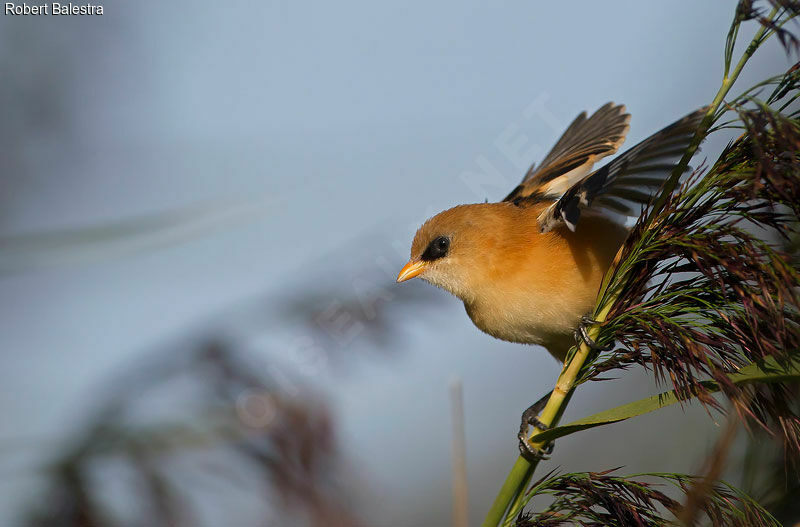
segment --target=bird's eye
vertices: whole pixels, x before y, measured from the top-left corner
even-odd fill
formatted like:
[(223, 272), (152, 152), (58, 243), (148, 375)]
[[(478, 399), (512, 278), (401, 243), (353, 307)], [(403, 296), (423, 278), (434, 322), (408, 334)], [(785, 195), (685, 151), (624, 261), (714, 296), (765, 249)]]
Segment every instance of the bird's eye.
[(425, 261), (432, 261), (446, 256), (448, 252), (450, 243), (450, 238), (446, 236), (440, 236), (432, 240), (421, 256), (421, 259)]

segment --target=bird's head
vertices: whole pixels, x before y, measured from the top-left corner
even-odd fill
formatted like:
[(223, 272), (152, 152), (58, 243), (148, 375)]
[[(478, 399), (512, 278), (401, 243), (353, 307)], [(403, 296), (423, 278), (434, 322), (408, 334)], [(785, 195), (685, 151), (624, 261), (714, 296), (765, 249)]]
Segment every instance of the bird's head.
[(482, 257), (484, 248), (492, 231), (486, 223), (487, 218), (481, 205), (461, 205), (442, 212), (428, 220), (419, 228), (412, 243), (410, 261), (401, 269), (396, 282), (402, 282), (417, 277), (448, 291), (466, 301), (472, 289), (477, 269), (481, 266)]

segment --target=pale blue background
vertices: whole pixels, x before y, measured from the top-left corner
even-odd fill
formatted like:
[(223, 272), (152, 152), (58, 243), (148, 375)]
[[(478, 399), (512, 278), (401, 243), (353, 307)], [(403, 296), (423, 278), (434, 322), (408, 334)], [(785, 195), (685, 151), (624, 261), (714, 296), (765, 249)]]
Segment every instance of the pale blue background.
[[(7, 525), (41, 491), (35, 469), (48, 459), (52, 446), (80, 425), (99, 383), (146, 353), (169, 352), (171, 342), (228, 325), (229, 310), (257, 298), (287, 298), (306, 290), (332, 291), (330, 299), (352, 295), (353, 281), (367, 281), (380, 291), (430, 287), (418, 282), (396, 286), (390, 273), (402, 265), (415, 228), (428, 215), (458, 203), (500, 199), (523, 174), (494, 144), (504, 132), (525, 133), (531, 146), (548, 149), (560, 131), (541, 118), (525, 119), (524, 110), (538, 99), (559, 125), (610, 100), (625, 103), (633, 116), (628, 145), (713, 98), (721, 77), (723, 45), (734, 2), (404, 2), (169, 2), (112, 0), (106, 3), (104, 17), (0, 17), (0, 140), (0, 236), (89, 225), (196, 205), (234, 212), (176, 237), (102, 246), (20, 248), (7, 240), (0, 250), (0, 453), (0, 524)], [(356, 358), (345, 368), (319, 368), (310, 378), (334, 407), (342, 445), (352, 472), (348, 485), (368, 524), (441, 526), (449, 517), (450, 432), (447, 387), (452, 375), (464, 379), (472, 520), (477, 525), (515, 456), (514, 430), (521, 410), (549, 388), (559, 368), (542, 350), (499, 342), (474, 329), (456, 299), (433, 293), (433, 312), (393, 311), (404, 334), (391, 357), (363, 352), (376, 343), (356, 337), (350, 351)], [(619, 465), (648, 470), (696, 469), (675, 447), (674, 410), (561, 442), (553, 464), (572, 469), (603, 469)], [(648, 393), (647, 382), (628, 380), (589, 386), (575, 397), (567, 419)], [(304, 331), (278, 324), (252, 340), (253, 349), (282, 350)], [(745, 82), (783, 70), (789, 63), (773, 45), (745, 72)], [(475, 171), (485, 158), (498, 170), (500, 184), (481, 186), (482, 195), (463, 182), (462, 174)], [(714, 431), (703, 411), (682, 422)], [(253, 525), (260, 512), (240, 506), (241, 525)], [(207, 511), (210, 524), (231, 512)], [(705, 148), (711, 156), (722, 140)]]

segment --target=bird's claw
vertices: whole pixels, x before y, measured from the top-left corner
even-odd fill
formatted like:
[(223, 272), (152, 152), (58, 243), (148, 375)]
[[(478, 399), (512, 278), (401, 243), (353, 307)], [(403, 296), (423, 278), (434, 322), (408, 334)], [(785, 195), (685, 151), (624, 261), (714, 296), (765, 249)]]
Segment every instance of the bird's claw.
[(585, 315), (581, 317), (581, 322), (574, 332), (575, 340), (580, 343), (581, 339), (591, 350), (603, 352), (612, 350), (614, 346), (613, 342), (603, 347), (599, 345), (588, 335), (587, 326), (602, 323), (592, 319)]
[(587, 325), (598, 324), (602, 324), (602, 322), (597, 320), (593, 319), (587, 315), (582, 315), (581, 320), (582, 324)]
[[(544, 448), (535, 448), (528, 440), (527, 433), (522, 431), (518, 435), (520, 455), (529, 462), (533, 463), (536, 462), (549, 459), (550, 455), (553, 450), (553, 442), (547, 443)], [(550, 428), (541, 423), (538, 418), (533, 421), (530, 424), (539, 430), (544, 431)]]
[(543, 448), (534, 448), (528, 440), (528, 427), (532, 426), (536, 429), (542, 431), (547, 431), (550, 427), (544, 424), (537, 416), (544, 407), (549, 399), (550, 394), (548, 394), (525, 410), (522, 415), (519, 433), (517, 434), (519, 445), (520, 454), (529, 462), (535, 462), (548, 459), (553, 450), (553, 442), (549, 443)]

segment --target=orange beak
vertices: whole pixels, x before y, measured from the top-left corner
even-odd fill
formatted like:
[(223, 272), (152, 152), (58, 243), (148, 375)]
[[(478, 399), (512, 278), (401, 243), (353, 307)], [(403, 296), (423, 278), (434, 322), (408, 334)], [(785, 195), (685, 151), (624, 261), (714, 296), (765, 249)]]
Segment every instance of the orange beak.
[(398, 275), (397, 280), (398, 283), (411, 279), (417, 276), (422, 273), (425, 269), (425, 262), (418, 260), (411, 260), (403, 267)]

